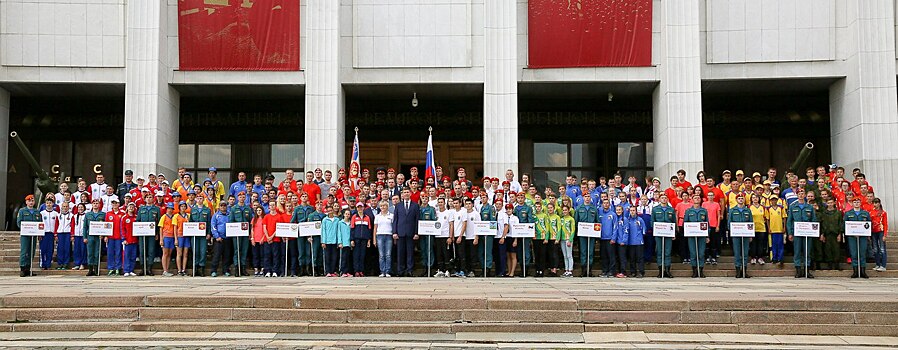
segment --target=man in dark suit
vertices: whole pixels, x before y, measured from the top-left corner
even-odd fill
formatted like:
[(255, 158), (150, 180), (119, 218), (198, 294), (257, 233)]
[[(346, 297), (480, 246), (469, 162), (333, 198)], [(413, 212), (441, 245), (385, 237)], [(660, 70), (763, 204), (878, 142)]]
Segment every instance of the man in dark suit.
[(413, 266), (413, 259), (414, 241), (418, 239), (417, 230), (419, 206), (410, 199), (410, 190), (404, 187), (401, 192), (400, 203), (394, 208), (393, 231), (393, 237), (397, 242), (397, 268), (398, 276), (411, 277)]

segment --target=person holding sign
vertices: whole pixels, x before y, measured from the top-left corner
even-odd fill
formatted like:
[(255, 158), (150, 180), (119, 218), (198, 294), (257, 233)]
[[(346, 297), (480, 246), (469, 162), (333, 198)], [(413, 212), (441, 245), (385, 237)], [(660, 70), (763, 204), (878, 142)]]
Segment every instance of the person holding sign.
[(706, 278), (703, 272), (704, 260), (699, 254), (703, 255), (707, 244), (709, 240), (707, 236), (707, 231), (708, 213), (706, 209), (701, 207), (702, 201), (702, 196), (695, 193), (692, 197), (692, 207), (686, 210), (684, 214), (684, 223), (701, 223), (705, 224), (705, 236), (688, 236), (684, 234), (687, 238), (691, 264), (693, 273), (692, 278)]
[[(592, 269), (595, 253), (595, 238), (582, 236), (578, 238), (579, 250), (579, 258), (581, 266), (581, 277), (586, 277)], [(595, 223), (599, 222), (598, 217), (599, 217), (598, 210), (592, 203), (591, 194), (587, 192), (583, 194), (584, 198), (582, 205), (576, 207), (574, 214), (574, 218), (577, 224), (582, 223)], [(604, 208), (604, 200), (603, 205)]]
[(179, 276), (186, 276), (186, 270), (188, 254), (188, 249), (191, 248), (191, 237), (184, 237), (184, 223), (189, 222), (188, 210), (189, 210), (187, 203), (185, 201), (181, 201), (178, 206), (179, 210), (178, 214), (175, 215), (175, 234), (176, 240), (175, 244), (176, 252), (176, 264)]
[(805, 201), (805, 192), (802, 188), (797, 191), (797, 200), (790, 205), (788, 210), (787, 229), (788, 237), (789, 241), (793, 242), (794, 260), (794, 265), (796, 272), (795, 278), (813, 278), (813, 275), (809, 272), (805, 275), (805, 267), (809, 265), (810, 258), (805, 255), (808, 238), (794, 239), (795, 227), (795, 222), (817, 222), (816, 212), (813, 207)]
[[(35, 250), (33, 236), (28, 236), (22, 235), (20, 238), (20, 256), (19, 260), (20, 270), (20, 277), (27, 277), (32, 275), (31, 269), (31, 265)], [(23, 222), (42, 222), (40, 211), (35, 206), (35, 202), (34, 195), (27, 195), (25, 198), (25, 207), (19, 209), (16, 220), (17, 227), (21, 228)]]
[[(235, 223), (250, 222), (253, 215), (252, 209), (247, 205), (246, 194), (245, 192), (239, 192), (236, 204), (232, 206), (229, 212), (229, 223)], [(233, 257), (233, 262), (232, 264), (238, 267), (238, 271), (236, 273), (239, 275), (246, 275), (245, 270), (247, 266), (247, 255), (249, 248), (249, 237), (241, 237), (243, 236), (234, 238), (236, 243), (234, 249), (235, 253)]]
[[(144, 266), (141, 275), (153, 276), (152, 267), (154, 258), (156, 255), (156, 243), (159, 239), (158, 233), (160, 228), (156, 224), (156, 236), (152, 237), (141, 237), (139, 240), (139, 251), (141, 260)], [(145, 222), (158, 223), (161, 217), (161, 211), (156, 202), (155, 196), (151, 193), (146, 193), (145, 197), (145, 204), (140, 206), (137, 211), (136, 222)], [(148, 239), (150, 242), (146, 242)]]
[[(435, 208), (429, 205), (429, 201), (425, 195), (419, 198), (420, 201), (418, 219), (420, 221), (437, 221), (437, 216)], [(431, 268), (433, 264), (433, 259), (432, 244), (428, 241), (433, 239), (430, 235), (425, 239), (421, 239), (420, 247), (421, 251), (423, 266), (427, 269)], [(428, 277), (425, 273), (424, 277)]]
[[(494, 239), (485, 237), (482, 242), (478, 247), (478, 255), (482, 265), (487, 270), (492, 269), (494, 261), (493, 256), (493, 249)], [(490, 205), (487, 200), (481, 204), (480, 214), (480, 221), (498, 221), (498, 212), (502, 210), (502, 206)], [(486, 275), (488, 276), (492, 276), (491, 272)], [(483, 194), (487, 194), (484, 190)]]
[[(643, 257), (644, 247), (644, 237), (647, 231), (647, 226), (644, 220), (638, 214), (637, 206), (629, 206), (629, 215), (626, 220), (627, 238), (626, 245), (629, 264), (630, 277), (644, 278), (645, 274), (645, 261)], [(621, 268), (622, 272), (626, 272), (627, 266)]]
[(122, 218), (122, 224), (121, 228), (124, 247), (123, 276), (138, 276), (134, 271), (135, 261), (137, 256), (138, 240), (133, 234), (133, 225), (136, 220), (136, 204), (132, 202), (128, 204), (125, 215)]
[(91, 235), (89, 228), (91, 222), (100, 222), (105, 221), (105, 213), (102, 212), (99, 204), (100, 202), (99, 198), (92, 199), (91, 211), (85, 215), (82, 235), (87, 238), (87, 257), (88, 271), (87, 276), (99, 276), (100, 252), (102, 242), (99, 236)]
[(231, 276), (228, 268), (230, 259), (228, 251), (232, 250), (231, 240), (228, 240), (226, 234), (226, 226), (228, 222), (228, 203), (223, 201), (218, 204), (218, 211), (213, 215), (210, 223), (212, 238), (212, 245), (213, 249), (211, 267), (211, 277), (217, 277), (218, 268), (221, 266), (223, 275)]
[[(433, 277), (450, 277), (449, 268), (450, 264), (448, 256), (452, 242), (449, 233), (453, 231), (454, 217), (454, 210), (447, 208), (444, 196), (437, 199), (437, 215), (440, 222), (441, 228), (440, 234), (433, 240), (433, 250), (435, 254), (435, 263), (437, 271)], [(497, 268), (497, 273), (499, 272)]]
[(158, 225), (162, 239), (160, 243), (163, 254), (162, 259), (163, 276), (167, 277), (174, 276), (169, 271), (172, 250), (176, 248), (175, 230), (177, 220), (174, 213), (174, 203), (166, 203), (166, 212), (160, 219)]
[[(846, 237), (848, 242), (849, 252), (852, 259), (851, 263), (853, 270), (852, 278), (869, 278), (866, 273), (867, 247), (868, 236), (860, 235), (855, 235), (855, 237)], [(851, 200), (852, 209), (845, 213), (844, 220), (847, 226), (849, 222), (866, 222), (867, 234), (871, 232), (869, 229), (871, 218), (870, 213), (865, 210), (861, 209), (861, 199), (856, 197)], [(851, 234), (846, 226), (846, 236)]]
[[(548, 217), (550, 234), (555, 234), (554, 240), (556, 245), (560, 246), (564, 260), (564, 266), (565, 272), (561, 275), (568, 278), (573, 277), (572, 271), (573, 269), (573, 257), (572, 253), (573, 247), (573, 240), (576, 234), (577, 224), (575, 219), (570, 215), (571, 211), (570, 207), (566, 205), (562, 207), (562, 216), (560, 217), (554, 213), (555, 205), (551, 201), (548, 205), (548, 210), (553, 213)], [(555, 255), (554, 251), (558, 249), (553, 247), (553, 255)], [(552, 265), (557, 267), (557, 262)], [(553, 268), (553, 274), (558, 274), (556, 273)]]
[(194, 264), (197, 271), (194, 271), (195, 275), (201, 277), (205, 276), (205, 268), (208, 244), (207, 240), (211, 240), (211, 227), (210, 223), (212, 214), (210, 208), (205, 206), (205, 200), (202, 196), (195, 199), (195, 205), (191, 208), (189, 220), (191, 222), (196, 222), (205, 223), (206, 236), (199, 239), (193, 238), (196, 245), (194, 252)]
[[(746, 258), (748, 255), (751, 241), (754, 237), (748, 237), (749, 242), (745, 242), (745, 237), (732, 237), (732, 242), (734, 253), (734, 263), (736, 270), (736, 278), (750, 278), (746, 268), (747, 263)], [(736, 206), (729, 209), (728, 221), (731, 225), (734, 223), (753, 223), (753, 218), (751, 210), (745, 204), (745, 194), (740, 192), (736, 194)], [(730, 231), (732, 236), (733, 229), (731, 227)]]
[(119, 202), (117, 198), (111, 198), (111, 207), (105, 216), (105, 221), (113, 224), (112, 236), (104, 237), (104, 240), (107, 244), (107, 264), (108, 276), (113, 276), (122, 275), (122, 238), (121, 231), (122, 219), (125, 213), (121, 212), (119, 206)]
[[(325, 263), (323, 256), (323, 251), (320, 247), (321, 243), (321, 235), (315, 235), (307, 237), (307, 241), (310, 243), (308, 259), (309, 257), (309, 266), (311, 266), (310, 275), (317, 275), (313, 272), (317, 269), (319, 276), (324, 276), (323, 266)], [(326, 210), (325, 201), (320, 201), (316, 204), (318, 209), (308, 214), (306, 222), (320, 222), (327, 217)]]
[[(312, 276), (311, 263), (311, 257), (313, 245), (304, 243), (297, 239), (288, 242), (288, 254), (292, 254), (299, 265), (299, 276)], [(303, 223), (307, 221), (311, 213), (315, 212), (315, 208), (309, 205), (309, 195), (304, 192), (300, 195), (300, 203), (293, 210), (290, 223)]]
[[(657, 278), (667, 277), (672, 278), (670, 271), (671, 267), (671, 254), (674, 237), (662, 236), (664, 234), (655, 230), (654, 235), (657, 261), (659, 272)], [(665, 223), (676, 224), (677, 219), (675, 209), (669, 203), (669, 199), (666, 193), (662, 193), (659, 198), (660, 204), (652, 209), (651, 221), (654, 223)]]

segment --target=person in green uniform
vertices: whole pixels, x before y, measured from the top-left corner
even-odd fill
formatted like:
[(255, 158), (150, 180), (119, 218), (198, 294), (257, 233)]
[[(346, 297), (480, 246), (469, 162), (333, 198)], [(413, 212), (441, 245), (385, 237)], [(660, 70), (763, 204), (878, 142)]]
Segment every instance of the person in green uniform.
[(85, 215), (83, 226), (83, 236), (87, 238), (87, 253), (88, 271), (87, 276), (95, 276), (99, 275), (100, 257), (100, 251), (102, 244), (102, 240), (100, 236), (90, 235), (89, 231), (90, 223), (95, 221), (100, 222), (105, 222), (105, 213), (100, 211), (100, 199), (93, 197), (91, 205), (91, 211)]
[(562, 223), (561, 217), (556, 209), (556, 205), (555, 201), (548, 201), (545, 206), (546, 222), (546, 228), (548, 232), (548, 239), (550, 240), (550, 244), (546, 247), (547, 253), (550, 276), (555, 277), (559, 277), (558, 270), (559, 262), (558, 255), (560, 247), (561, 221)]
[[(856, 236), (854, 237), (846, 237), (849, 249), (849, 253), (852, 259), (851, 263), (853, 271), (851, 278), (869, 278), (866, 273), (867, 247), (868, 237), (862, 236)], [(847, 222), (853, 221), (858, 222), (871, 222), (871, 218), (870, 213), (865, 210), (861, 209), (861, 202), (860, 198), (856, 197), (851, 201), (852, 208), (844, 216), (844, 221)]]
[[(421, 249), (422, 261), (425, 271), (423, 277), (429, 277), (426, 270), (433, 266), (432, 240), (435, 239), (431, 236), (419, 238), (419, 249)], [(422, 196), (420, 202), (418, 217), (418, 221), (437, 221), (437, 214), (435, 208), (429, 205), (427, 197)]]
[(788, 211), (787, 228), (788, 240), (793, 242), (794, 261), (793, 263), (796, 271), (795, 278), (800, 278), (805, 277), (810, 278), (814, 278), (813, 274), (809, 271), (805, 274), (805, 267), (809, 266), (810, 257), (805, 255), (805, 250), (810, 241), (807, 237), (801, 237), (798, 239), (794, 239), (794, 227), (796, 222), (817, 222), (816, 213), (811, 204), (806, 203), (806, 194), (803, 189), (799, 189), (797, 193), (798, 199), (790, 205)]
[[(579, 257), (581, 268), (581, 277), (585, 277), (591, 272), (595, 255), (595, 239), (591, 237), (578, 236)], [(592, 203), (591, 196), (588, 192), (583, 194), (584, 198), (582, 204), (575, 209), (573, 217), (576, 223), (584, 222), (587, 223), (597, 223), (599, 218), (597, 209)]]
[[(516, 201), (514, 211), (515, 216), (519, 219), (519, 223), (523, 224), (526, 223), (535, 223), (534, 209), (525, 203), (525, 192), (516, 193)], [(521, 254), (521, 264), (525, 265), (531, 260), (533, 255), (530, 249), (530, 240), (526, 238), (521, 238), (522, 244), (518, 245), (517, 249), (517, 253)]]
[[(709, 237), (688, 237), (687, 240), (693, 273), (692, 278), (706, 278), (703, 272), (704, 262), (703, 257), (706, 245), (709, 241)], [(684, 223), (689, 222), (708, 223), (708, 214), (706, 209), (701, 206), (702, 202), (702, 197), (698, 193), (692, 196), (693, 204), (691, 208), (687, 209), (684, 215)]]
[(552, 244), (549, 240), (550, 234), (548, 227), (548, 216), (545, 211), (541, 202), (537, 201), (535, 204), (535, 227), (534, 250), (534, 255), (536, 266), (536, 271), (534, 274), (535, 277), (544, 277), (544, 273), (546, 268), (547, 253)]
[(155, 255), (159, 232), (159, 228), (156, 224), (160, 221), (161, 215), (160, 208), (156, 205), (155, 196), (151, 193), (145, 194), (145, 204), (138, 208), (136, 219), (137, 222), (153, 222), (156, 232), (154, 237), (140, 237), (138, 241), (139, 245), (139, 252), (141, 261), (142, 271), (140, 275), (153, 276), (152, 269)]
[(211, 225), (210, 225), (212, 214), (211, 209), (204, 205), (205, 201), (203, 197), (195, 197), (195, 205), (191, 208), (189, 222), (198, 222), (205, 223), (206, 233), (206, 237), (194, 238), (195, 246), (194, 265), (195, 263), (196, 268), (195, 275), (202, 277), (205, 273), (205, 266), (207, 254), (208, 240), (211, 240)]
[[(736, 271), (736, 278), (750, 278), (747, 269), (747, 257), (749, 253), (750, 243), (753, 238), (749, 237), (732, 237), (732, 242), (734, 254), (734, 264)], [(736, 196), (737, 205), (730, 209), (729, 208), (728, 223), (749, 223), (753, 222), (753, 216), (750, 208), (745, 205), (745, 198), (743, 193), (738, 193)]]
[[(241, 191), (238, 195), (238, 200), (229, 212), (229, 223), (248, 222), (252, 219), (253, 212), (249, 205), (246, 204), (246, 193)], [(238, 268), (237, 273), (238, 276), (247, 276), (246, 270), (247, 268), (247, 256), (249, 245), (249, 237), (236, 237), (237, 243), (234, 248), (235, 252), (234, 256), (233, 265)]]
[[(485, 237), (481, 240), (482, 244), (477, 245), (479, 259), (486, 259), (485, 266), (487, 270), (491, 270), (493, 267), (493, 246), (494, 240), (490, 237)], [(495, 204), (482, 203), (482, 207), (480, 211), (480, 221), (498, 221), (498, 213), (501, 208), (497, 208)], [(492, 271), (488, 271), (487, 276), (492, 277), (494, 273)], [(481, 260), (481, 266), (484, 266), (484, 262)], [(484, 250), (486, 250), (486, 254), (484, 254)]]
[[(299, 276), (310, 276), (312, 273), (311, 266), (312, 246), (300, 240), (289, 241), (289, 248), (290, 254), (298, 259), (298, 263), (300, 268)], [(303, 192), (300, 197), (300, 203), (294, 209), (291, 218), (291, 223), (302, 223), (307, 221), (309, 216), (315, 211), (315, 208), (309, 205), (309, 198), (307, 193)]]
[[(671, 256), (673, 241), (676, 237), (663, 237), (655, 236), (656, 256), (656, 260), (659, 272), (657, 278), (673, 278), (671, 271)], [(659, 198), (661, 204), (652, 209), (652, 223), (671, 223), (676, 224), (676, 214), (675, 210), (669, 203), (669, 199), (667, 195), (662, 193)]]
[(840, 243), (843, 239), (842, 232), (844, 228), (843, 214), (835, 207), (835, 200), (832, 196), (826, 199), (826, 208), (820, 212), (820, 243), (816, 244), (815, 254), (818, 266), (825, 262), (827, 263), (827, 268), (830, 270), (836, 269), (841, 270), (840, 257)]
[[(317, 276), (324, 276), (324, 262), (323, 251), (321, 248), (321, 235), (308, 237), (308, 242), (311, 242), (309, 258), (310, 256), (310, 266), (312, 270), (318, 270)], [(316, 204), (317, 210), (307, 215), (306, 222), (322, 222), (326, 217), (324, 201), (320, 201)]]
[[(29, 236), (20, 236), (20, 257), (19, 261), (20, 269), (20, 277), (24, 277), (31, 276), (31, 262), (35, 252), (34, 238)], [(17, 227), (21, 228), (21, 222), (41, 222), (42, 220), (39, 210), (35, 206), (35, 202), (34, 195), (27, 195), (25, 198), (26, 207), (19, 209), (16, 221)]]
[[(572, 253), (573, 247), (573, 239), (576, 235), (577, 224), (574, 218), (570, 216), (570, 207), (566, 206), (562, 206), (562, 216), (557, 219), (558, 223), (557, 236), (556, 244), (560, 246), (564, 261), (565, 271), (562, 276), (568, 278), (573, 277), (572, 271), (573, 267), (573, 257)], [(549, 220), (552, 221), (551, 217)]]

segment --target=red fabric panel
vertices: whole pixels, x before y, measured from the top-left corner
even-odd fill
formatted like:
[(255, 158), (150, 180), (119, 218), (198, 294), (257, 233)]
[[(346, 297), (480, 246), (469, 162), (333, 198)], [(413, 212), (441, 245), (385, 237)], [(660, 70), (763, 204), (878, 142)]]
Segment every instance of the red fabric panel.
[(283, 71), (299, 70), (300, 45), (299, 0), (178, 0), (180, 70), (211, 70)]
[(650, 66), (652, 49), (652, 0), (529, 0), (529, 68), (627, 66)]

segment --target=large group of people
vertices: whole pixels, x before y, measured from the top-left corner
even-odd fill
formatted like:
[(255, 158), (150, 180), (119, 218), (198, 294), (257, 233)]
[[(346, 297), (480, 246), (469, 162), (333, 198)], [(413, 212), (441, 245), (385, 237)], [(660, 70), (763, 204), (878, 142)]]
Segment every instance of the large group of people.
[[(31, 276), (36, 245), (40, 245), (39, 269), (60, 269), (86, 270), (88, 277), (100, 274), (101, 257), (105, 252), (107, 275), (154, 275), (154, 262), (160, 262), (163, 276), (184, 275), (210, 276), (325, 276), (332, 277), (397, 276), (470, 277), (479, 276), (512, 277), (520, 275), (574, 277), (576, 252), (582, 277), (591, 276), (596, 259), (600, 261), (600, 277), (645, 277), (647, 264), (656, 263), (659, 278), (671, 278), (672, 254), (692, 267), (692, 278), (704, 278), (704, 264), (716, 265), (723, 245), (732, 245), (737, 278), (750, 278), (748, 265), (777, 264), (782, 269), (787, 251), (792, 250), (795, 277), (813, 278), (815, 269), (841, 269), (842, 262), (851, 262), (853, 278), (866, 278), (867, 255), (872, 255), (876, 271), (886, 271), (885, 236), (889, 223), (881, 202), (859, 168), (853, 170), (849, 181), (843, 168), (832, 165), (806, 169), (805, 174), (787, 173), (780, 182), (776, 168), (769, 168), (766, 174), (724, 170), (719, 177), (698, 171), (692, 184), (683, 170), (670, 177), (666, 188), (658, 177), (641, 179), (634, 176), (584, 179), (569, 175), (563, 185), (538, 187), (526, 173), (518, 178), (510, 168), (502, 178), (468, 179), (464, 168), (457, 168), (454, 179), (437, 167), (434, 174), (423, 175), (414, 167), (407, 176), (390, 168), (362, 169), (357, 179), (348, 177), (344, 169), (307, 171), (301, 180), (289, 169), (281, 180), (270, 175), (237, 173), (237, 180), (228, 186), (217, 177), (217, 169), (211, 167), (201, 182), (183, 167), (171, 181), (162, 173), (135, 177), (128, 169), (121, 184), (111, 186), (100, 173), (92, 184), (78, 178), (74, 191), (62, 182), (57, 193), (25, 196), (25, 206), (18, 210), (16, 223), (42, 221), (45, 232), (41, 238), (21, 237), (20, 276)], [(277, 223), (320, 222), (320, 235), (292, 238), (275, 235)], [(871, 221), (872, 238), (845, 238), (845, 221)], [(820, 238), (795, 237), (795, 224), (802, 222), (819, 223)], [(729, 223), (754, 223), (754, 237), (731, 237)], [(185, 237), (184, 223), (205, 222), (206, 237)], [(685, 236), (684, 223), (706, 223), (708, 237)], [(439, 221), (439, 234), (425, 236), (418, 233), (419, 221)], [(112, 222), (111, 236), (91, 235), (90, 222)], [(155, 223), (155, 236), (134, 236), (134, 224), (142, 222)], [(653, 236), (654, 223), (670, 223), (676, 228), (673, 237)], [(534, 224), (531, 239), (510, 234), (515, 224)], [(237, 237), (228, 234), (228, 223), (245, 223), (250, 235)], [(580, 223), (594, 223), (596, 232), (588, 237), (577, 234)], [(474, 222), (496, 222), (485, 235)]]

